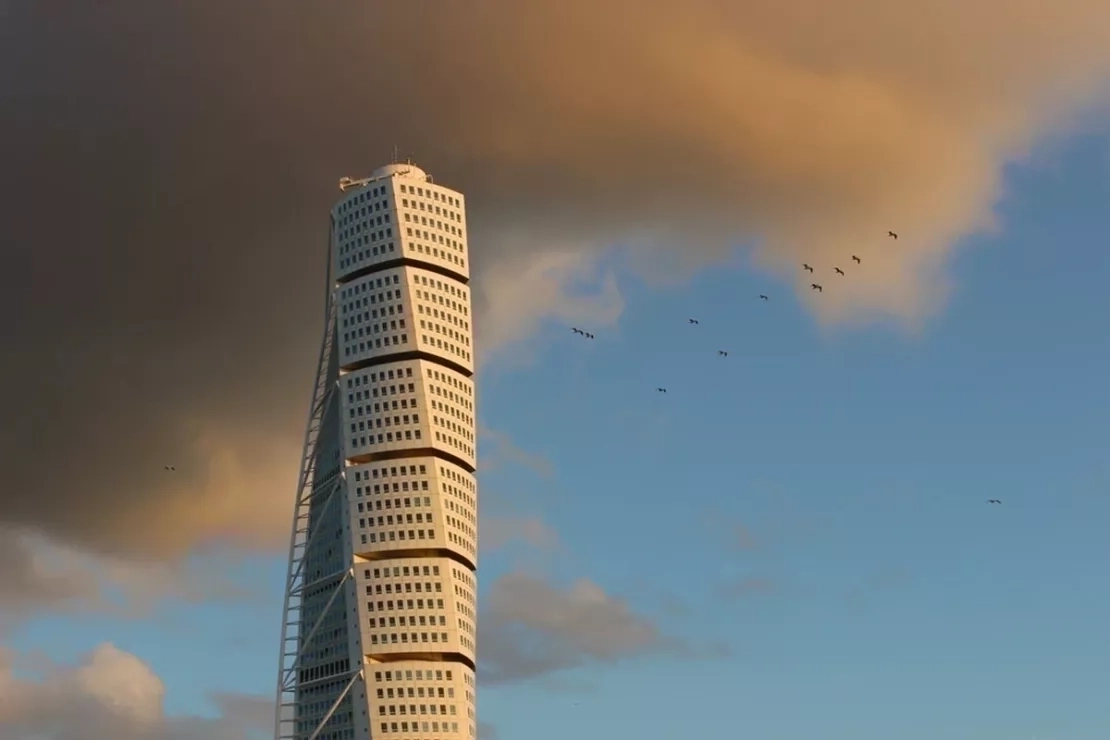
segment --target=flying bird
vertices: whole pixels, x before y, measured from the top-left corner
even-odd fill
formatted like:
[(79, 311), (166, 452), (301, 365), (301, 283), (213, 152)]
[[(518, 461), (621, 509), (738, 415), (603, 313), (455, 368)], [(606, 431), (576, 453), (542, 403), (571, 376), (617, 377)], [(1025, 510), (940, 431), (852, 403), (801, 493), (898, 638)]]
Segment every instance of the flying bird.
[(814, 268), (811, 266), (807, 264), (803, 263), (803, 269), (811, 273), (814, 272)]
[(889, 238), (890, 237), (894, 239), (898, 239), (898, 235), (897, 233), (892, 231), (888, 231)]
[(728, 351), (720, 350), (718, 350), (718, 355), (723, 357), (727, 357), (728, 355)]
[(761, 300), (765, 301), (769, 301), (769, 297), (766, 295), (761, 294), (759, 297)]
[(584, 334), (586, 338), (591, 339), (596, 338), (594, 337), (596, 336), (591, 333), (585, 332)]
[(164, 466), (164, 469), (167, 471), (174, 471), (177, 469), (173, 466)]
[(851, 259), (857, 263), (857, 264), (861, 264), (861, 259), (857, 256), (853, 255)]
[(843, 271), (838, 267), (834, 267), (835, 272), (840, 275), (845, 275), (844, 271)]
[(699, 324), (699, 320), (691, 318), (688, 320), (691, 325), (695, 325)]
[(583, 335), (586, 333), (584, 331), (578, 328), (574, 327), (572, 327), (572, 332)]
[(663, 393), (667, 393), (667, 389), (660, 387), (658, 389), (657, 387), (657, 392)]
[(812, 284), (811, 285), (811, 289), (816, 291), (823, 292), (823, 287), (818, 284), (814, 283)]
[(989, 499), (988, 502), (990, 504), (1002, 504), (1001, 500), (995, 499)]

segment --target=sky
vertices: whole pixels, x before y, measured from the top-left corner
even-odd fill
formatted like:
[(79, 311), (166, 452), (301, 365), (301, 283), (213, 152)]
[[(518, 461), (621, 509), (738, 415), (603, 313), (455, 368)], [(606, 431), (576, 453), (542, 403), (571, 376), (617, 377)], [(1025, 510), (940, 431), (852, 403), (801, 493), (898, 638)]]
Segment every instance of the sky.
[(1110, 717), (1099, 690), (1107, 680), (1106, 524), (1110, 511), (1106, 394), (1110, 192), (1110, 5), (1082, 0), (924, 0), (911, 6), (868, 0), (722, 0), (359, 5), (111, 0), (99, 3), (0, 3), (0, 330), (5, 338), (0, 394), (7, 421), (0, 429), (0, 728), (5, 740), (250, 740), (270, 723), (289, 515), (322, 311), (324, 229), (339, 176), (365, 174), (398, 150), (468, 198), (480, 357), (480, 652), (482, 740), (635, 734), (647, 740), (731, 732), (767, 739), (1102, 740)]

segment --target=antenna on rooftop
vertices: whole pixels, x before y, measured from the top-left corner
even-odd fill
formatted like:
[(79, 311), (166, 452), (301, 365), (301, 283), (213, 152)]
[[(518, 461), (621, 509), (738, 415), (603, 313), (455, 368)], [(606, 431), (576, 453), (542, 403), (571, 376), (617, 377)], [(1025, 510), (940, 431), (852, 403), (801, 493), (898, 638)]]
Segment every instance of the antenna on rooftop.
[(396, 164), (399, 162), (398, 147), (395, 143), (392, 150), (391, 164)]

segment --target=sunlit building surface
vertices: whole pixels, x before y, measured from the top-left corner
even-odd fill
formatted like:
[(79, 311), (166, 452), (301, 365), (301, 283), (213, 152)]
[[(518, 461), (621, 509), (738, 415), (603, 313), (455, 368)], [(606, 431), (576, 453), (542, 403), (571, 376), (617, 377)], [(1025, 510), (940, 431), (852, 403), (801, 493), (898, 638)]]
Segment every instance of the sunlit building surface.
[(341, 179), (342, 196), (331, 211), (325, 328), (298, 486), (283, 623), (275, 738), (279, 740), (471, 740), (476, 737), (476, 616), (477, 510), (474, 360), (464, 197), (410, 164), (390, 164), (361, 179)]

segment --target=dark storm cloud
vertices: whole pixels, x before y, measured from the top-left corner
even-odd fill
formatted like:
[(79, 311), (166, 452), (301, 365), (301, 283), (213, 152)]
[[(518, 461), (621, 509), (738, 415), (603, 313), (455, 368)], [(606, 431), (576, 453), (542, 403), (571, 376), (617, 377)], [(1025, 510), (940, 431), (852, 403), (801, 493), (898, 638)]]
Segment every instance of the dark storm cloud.
[[(759, 240), (761, 262), (777, 269), (803, 258), (827, 261), (850, 246), (865, 257), (852, 288), (822, 296), (824, 319), (879, 312), (912, 321), (930, 312), (944, 292), (939, 267), (955, 236), (989, 224), (1000, 164), (1075, 106), (1092, 99), (1110, 53), (1110, 4), (1085, 0), (935, 0), (907, 5), (875, 0), (694, 0), (392, 3), (78, 0), (6, 2), (0, 28), (0, 191), (0, 330), (3, 336), (0, 519), (85, 548), (170, 557), (212, 539), (266, 547), (282, 542), (318, 332), (326, 217), (339, 175), (363, 173), (386, 160), (395, 143), (443, 182), (467, 192), (478, 279), (478, 325), (485, 348), (525, 336), (543, 316), (616, 315), (621, 306), (614, 282), (602, 278), (592, 297), (574, 297), (602, 248), (618, 239), (639, 245), (640, 265), (705, 264), (719, 257), (729, 237)], [(897, 251), (872, 242), (894, 222), (904, 234)]]

